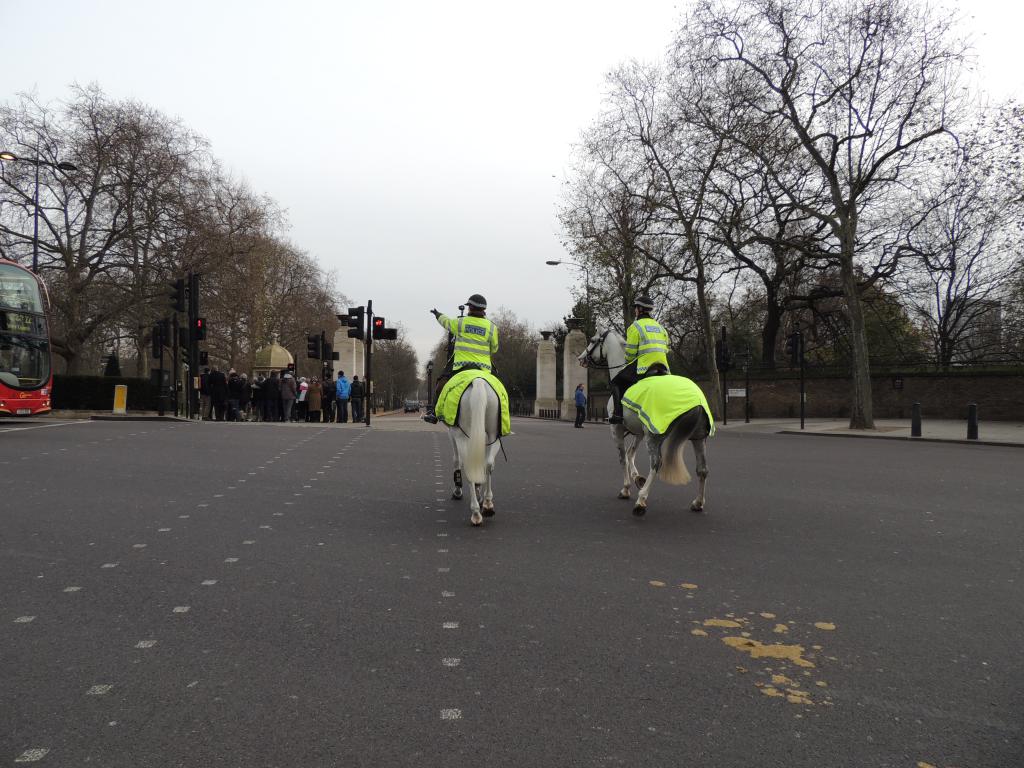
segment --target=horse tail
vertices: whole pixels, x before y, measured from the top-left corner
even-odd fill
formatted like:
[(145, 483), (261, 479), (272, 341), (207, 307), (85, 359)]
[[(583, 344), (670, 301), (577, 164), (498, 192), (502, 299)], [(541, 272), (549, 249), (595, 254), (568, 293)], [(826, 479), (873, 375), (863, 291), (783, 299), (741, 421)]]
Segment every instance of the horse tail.
[(696, 410), (692, 410), (682, 415), (674, 421), (670, 427), (661, 447), (661, 466), (658, 472), (657, 477), (667, 483), (674, 485), (684, 485), (690, 483), (691, 477), (684, 462), (684, 448), (701, 416), (699, 405)]
[(469, 387), (469, 411), (470, 415), (469, 435), (469, 442), (465, 466), (466, 477), (471, 483), (478, 484), (484, 483), (486, 478), (486, 461), (485, 456), (486, 440), (487, 393), (488, 385), (482, 379), (475, 379)]

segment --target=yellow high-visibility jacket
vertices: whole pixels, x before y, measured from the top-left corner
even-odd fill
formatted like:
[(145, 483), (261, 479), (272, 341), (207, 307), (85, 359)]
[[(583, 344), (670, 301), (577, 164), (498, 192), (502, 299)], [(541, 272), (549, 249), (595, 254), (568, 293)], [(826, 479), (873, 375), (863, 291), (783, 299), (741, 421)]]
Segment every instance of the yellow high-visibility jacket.
[(455, 336), (453, 370), (457, 371), (467, 363), (473, 363), (489, 370), (491, 369), (491, 354), (498, 351), (498, 329), (492, 322), (485, 318), (469, 316), (454, 319), (442, 314), (436, 318), (438, 323)]
[(626, 344), (626, 365), (637, 360), (637, 374), (644, 374), (652, 365), (659, 363), (669, 370), (667, 355), (669, 347), (669, 340), (667, 332), (658, 322), (651, 318), (640, 318), (630, 325), (627, 331)]

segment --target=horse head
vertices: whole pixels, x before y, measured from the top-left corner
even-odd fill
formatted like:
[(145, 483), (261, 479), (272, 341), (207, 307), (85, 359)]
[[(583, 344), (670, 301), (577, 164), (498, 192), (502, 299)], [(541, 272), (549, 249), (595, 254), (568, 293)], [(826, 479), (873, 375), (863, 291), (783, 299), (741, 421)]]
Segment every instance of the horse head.
[(588, 345), (578, 357), (579, 365), (599, 369), (609, 369), (622, 366), (624, 359), (625, 343), (621, 336), (613, 329), (600, 330), (589, 340)]

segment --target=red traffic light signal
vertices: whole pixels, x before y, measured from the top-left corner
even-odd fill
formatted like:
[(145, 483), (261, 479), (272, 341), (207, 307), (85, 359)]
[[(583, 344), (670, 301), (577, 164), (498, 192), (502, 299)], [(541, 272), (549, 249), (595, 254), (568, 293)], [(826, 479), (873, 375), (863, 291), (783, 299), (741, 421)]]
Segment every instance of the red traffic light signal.
[(385, 328), (386, 322), (384, 317), (376, 315), (373, 319), (372, 335), (375, 340), (393, 340), (397, 339), (397, 330), (392, 328)]
[(195, 340), (200, 341), (206, 339), (207, 327), (205, 320), (206, 319), (198, 316), (195, 320)]

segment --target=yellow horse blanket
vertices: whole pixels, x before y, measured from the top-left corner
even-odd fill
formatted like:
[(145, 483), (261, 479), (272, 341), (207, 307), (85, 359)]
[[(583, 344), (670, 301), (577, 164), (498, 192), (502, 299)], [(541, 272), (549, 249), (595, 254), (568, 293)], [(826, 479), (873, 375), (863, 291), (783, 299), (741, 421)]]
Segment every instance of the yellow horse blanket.
[(709, 434), (714, 435), (714, 422), (709, 405), (703, 392), (696, 383), (685, 377), (673, 375), (659, 375), (645, 378), (630, 387), (625, 393), (622, 399), (623, 406), (635, 412), (648, 431), (654, 434), (663, 434), (677, 417), (699, 405), (703, 407), (710, 424)]
[(459, 406), (462, 395), (468, 386), (477, 378), (483, 378), (494, 391), (499, 399), (501, 415), (500, 436), (508, 435), (511, 431), (510, 424), (510, 410), (507, 392), (502, 383), (491, 373), (478, 369), (466, 369), (456, 373), (446, 382), (439, 395), (435, 408), (435, 414), (439, 420), (450, 426), (456, 426)]

